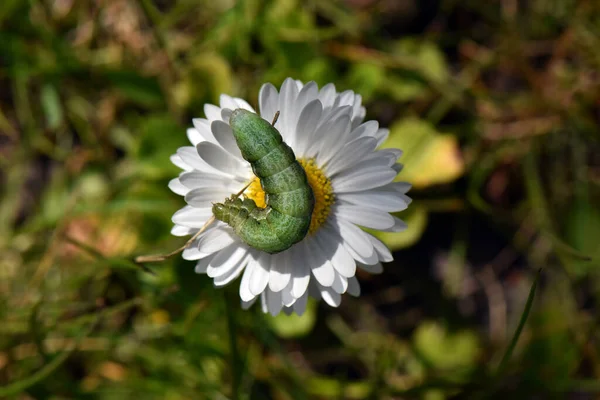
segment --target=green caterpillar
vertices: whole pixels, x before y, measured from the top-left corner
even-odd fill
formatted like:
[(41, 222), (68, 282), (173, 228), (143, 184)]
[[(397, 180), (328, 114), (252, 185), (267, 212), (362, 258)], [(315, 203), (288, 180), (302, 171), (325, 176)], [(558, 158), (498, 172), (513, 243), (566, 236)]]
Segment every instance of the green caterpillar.
[(243, 200), (234, 197), (213, 205), (212, 210), (215, 218), (229, 224), (243, 241), (254, 248), (270, 253), (277, 253), (287, 249), (304, 238), (308, 233), (315, 201), (313, 193), (304, 170), (296, 159), (292, 149), (284, 142), (279, 132), (269, 123), (256, 114), (242, 109), (237, 109), (232, 112), (229, 122), (237, 144), (244, 159), (251, 163), (254, 174), (259, 178), (266, 197), (266, 208), (259, 208), (253, 200), (247, 198)]

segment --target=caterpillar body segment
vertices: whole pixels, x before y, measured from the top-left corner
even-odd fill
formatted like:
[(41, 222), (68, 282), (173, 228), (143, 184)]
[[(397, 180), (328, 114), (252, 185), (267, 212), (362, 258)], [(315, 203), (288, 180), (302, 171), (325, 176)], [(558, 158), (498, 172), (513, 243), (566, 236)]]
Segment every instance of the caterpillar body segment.
[(243, 241), (255, 248), (270, 253), (277, 253), (287, 249), (304, 238), (309, 230), (315, 199), (304, 170), (296, 159), (292, 150), (282, 139), (281, 135), (271, 124), (252, 112), (238, 108), (231, 114), (230, 123), (235, 139), (243, 157), (251, 164), (254, 174), (259, 178), (266, 197), (266, 208), (259, 208), (252, 199), (227, 199), (222, 203), (215, 203), (212, 210), (215, 218), (229, 224)]

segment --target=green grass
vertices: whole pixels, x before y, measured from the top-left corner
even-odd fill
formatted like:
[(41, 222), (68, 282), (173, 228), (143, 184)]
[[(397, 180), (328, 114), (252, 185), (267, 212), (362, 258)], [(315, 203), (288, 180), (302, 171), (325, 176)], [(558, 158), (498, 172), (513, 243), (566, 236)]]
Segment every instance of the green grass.
[[(7, 0), (0, 2), (0, 397), (20, 399), (148, 399), (477, 398), (569, 398), (576, 395), (595, 397), (600, 389), (600, 349), (598, 333), (600, 205), (600, 55), (599, 9), (596, 2), (567, 0), (519, 2), (443, 1), (435, 2), (251, 0), (237, 1), (132, 1)], [(406, 167), (398, 178), (414, 183), (411, 207), (398, 215), (410, 225), (407, 232), (381, 236), (396, 254), (381, 276), (360, 275), (364, 295), (357, 299), (345, 297), (339, 310), (311, 302), (305, 317), (264, 316), (259, 309), (241, 310), (236, 284), (216, 290), (208, 277), (194, 274), (194, 264), (174, 257), (161, 263), (141, 266), (132, 261), (136, 256), (171, 251), (185, 242), (169, 235), (172, 214), (184, 203), (168, 190), (167, 183), (179, 173), (168, 157), (187, 142), (185, 131), (194, 117), (202, 117), (204, 103), (218, 103), (221, 92), (244, 98), (256, 106), (258, 90), (265, 81), (279, 86), (287, 76), (360, 92), (369, 117), (392, 129), (388, 145), (403, 148)]]

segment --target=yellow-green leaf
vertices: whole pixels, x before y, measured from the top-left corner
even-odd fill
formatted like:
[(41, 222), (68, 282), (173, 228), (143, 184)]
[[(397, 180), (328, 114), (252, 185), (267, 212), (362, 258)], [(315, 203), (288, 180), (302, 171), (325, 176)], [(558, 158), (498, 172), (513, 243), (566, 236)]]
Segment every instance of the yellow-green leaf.
[(404, 119), (393, 124), (390, 129), (390, 136), (383, 147), (389, 147), (398, 148), (404, 151), (404, 155), (400, 160), (405, 166), (396, 179), (399, 181), (407, 181), (417, 188), (421, 188), (453, 181), (464, 173), (464, 162), (461, 156), (456, 137), (450, 134), (441, 134), (429, 122), (412, 117)]
[(281, 313), (275, 317), (266, 319), (271, 327), (280, 337), (284, 338), (301, 337), (306, 335), (313, 329), (316, 319), (316, 305), (314, 301), (309, 300), (305, 311), (301, 317), (296, 314), (288, 315)]

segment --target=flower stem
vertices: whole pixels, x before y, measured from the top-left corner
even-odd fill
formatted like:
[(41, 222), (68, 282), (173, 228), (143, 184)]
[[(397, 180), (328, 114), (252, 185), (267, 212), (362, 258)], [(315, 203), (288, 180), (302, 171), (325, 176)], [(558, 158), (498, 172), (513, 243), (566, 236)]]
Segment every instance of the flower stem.
[(501, 374), (506, 368), (514, 350), (530, 313), (535, 295), (536, 290), (540, 277), (542, 269), (539, 269), (536, 275), (533, 283), (530, 290), (528, 298), (526, 302), (525, 307), (516, 330), (506, 351), (496, 371), (497, 376)]

